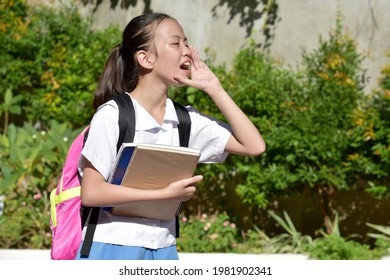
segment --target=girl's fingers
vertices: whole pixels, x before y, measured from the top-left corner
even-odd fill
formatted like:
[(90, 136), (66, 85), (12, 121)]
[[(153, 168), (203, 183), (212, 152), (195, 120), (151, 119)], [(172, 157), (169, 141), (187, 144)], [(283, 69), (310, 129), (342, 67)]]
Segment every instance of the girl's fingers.
[(203, 180), (203, 176), (201, 175), (198, 175), (188, 178), (182, 180), (182, 183), (184, 188), (192, 186), (199, 182)]
[(200, 57), (199, 53), (195, 47), (191, 46), (190, 45), (191, 53), (191, 54), (194, 70), (199, 69), (202, 65), (203, 62)]

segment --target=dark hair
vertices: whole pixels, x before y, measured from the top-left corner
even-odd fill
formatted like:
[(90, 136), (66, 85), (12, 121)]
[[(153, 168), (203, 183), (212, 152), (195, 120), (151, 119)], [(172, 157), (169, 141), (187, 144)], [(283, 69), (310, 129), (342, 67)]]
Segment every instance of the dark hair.
[(120, 94), (133, 91), (137, 84), (140, 70), (135, 57), (135, 53), (140, 50), (150, 51), (153, 47), (152, 41), (154, 37), (154, 32), (164, 19), (174, 19), (168, 15), (161, 13), (150, 13), (133, 18), (127, 25), (122, 34), (122, 43), (113, 48), (106, 62), (105, 67), (100, 77), (95, 94), (93, 103), (95, 110), (101, 105), (109, 100), (114, 95)]

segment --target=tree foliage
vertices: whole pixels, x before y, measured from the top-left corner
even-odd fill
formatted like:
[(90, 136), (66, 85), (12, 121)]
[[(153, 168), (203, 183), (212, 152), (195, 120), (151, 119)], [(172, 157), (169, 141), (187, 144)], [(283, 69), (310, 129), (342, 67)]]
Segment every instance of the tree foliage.
[[(114, 44), (120, 40), (119, 31), (115, 28), (110, 28), (104, 31), (98, 31), (92, 30), (90, 21), (80, 16), (75, 8), (64, 6), (61, 10), (56, 10), (42, 6), (28, 6), (24, 0), (7, 1), (1, 0), (0, 23), (0, 81), (0, 93), (11, 92), (13, 96), (20, 98), (17, 102), (22, 110), (22, 120), (27, 120), (45, 127), (50, 119), (68, 123), (74, 128), (78, 128), (86, 123), (93, 113), (92, 102), (93, 92), (109, 50)], [(19, 119), (13, 118), (13, 123)], [(4, 101), (2, 96), (0, 101)]]

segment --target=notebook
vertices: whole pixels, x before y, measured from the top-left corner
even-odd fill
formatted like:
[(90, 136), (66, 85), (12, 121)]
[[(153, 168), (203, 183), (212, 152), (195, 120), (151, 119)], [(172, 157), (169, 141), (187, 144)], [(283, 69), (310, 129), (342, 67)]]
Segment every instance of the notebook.
[[(151, 189), (160, 189), (175, 181), (186, 178), (192, 177), (200, 156), (200, 151), (186, 147), (151, 144), (145, 144), (123, 143), (118, 153), (115, 164), (108, 181), (113, 184), (121, 185), (125, 187), (135, 188), (148, 190)], [(181, 205), (181, 201), (175, 200), (159, 200), (157, 201), (148, 201), (131, 203), (124, 205), (112, 207), (110, 212), (114, 215), (138, 217), (150, 218), (164, 220), (172, 220), (178, 212)]]

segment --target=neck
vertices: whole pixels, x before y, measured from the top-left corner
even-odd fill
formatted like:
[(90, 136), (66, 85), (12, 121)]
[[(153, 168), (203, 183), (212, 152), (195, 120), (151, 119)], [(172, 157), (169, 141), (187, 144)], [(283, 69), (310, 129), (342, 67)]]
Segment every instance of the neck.
[(150, 86), (142, 86), (142, 84), (138, 84), (136, 88), (130, 94), (145, 110), (149, 112), (149, 113), (158, 123), (162, 124), (164, 118), (165, 112), (165, 108), (167, 96), (167, 91), (164, 91), (156, 87)]

